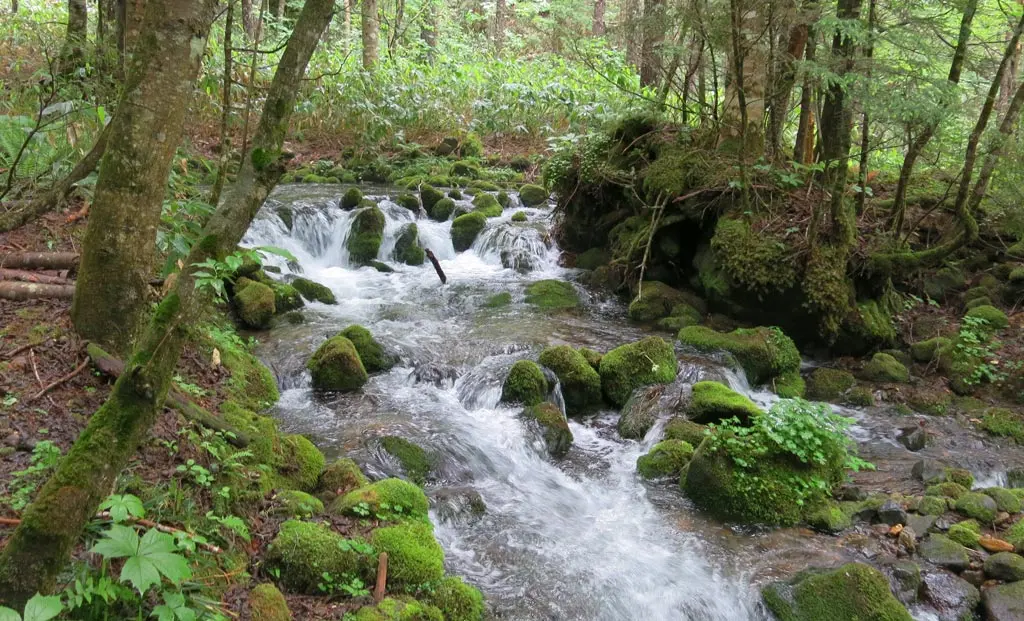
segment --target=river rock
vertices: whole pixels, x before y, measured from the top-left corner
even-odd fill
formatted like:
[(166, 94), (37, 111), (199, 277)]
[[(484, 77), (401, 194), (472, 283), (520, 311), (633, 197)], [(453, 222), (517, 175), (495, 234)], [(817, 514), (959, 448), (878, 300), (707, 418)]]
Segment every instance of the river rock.
[(907, 526), (912, 528), (919, 538), (925, 536), (935, 523), (937, 518), (931, 515), (925, 515), (909, 514), (907, 520)]
[(915, 603), (918, 599), (920, 588), (922, 584), (922, 573), (920, 568), (916, 563), (909, 561), (896, 561), (881, 568), (889, 581), (891, 589), (900, 601), (907, 605)]
[(912, 616), (891, 593), (887, 579), (876, 569), (862, 563), (851, 563), (832, 570), (810, 570), (800, 573), (788, 583), (773, 583), (761, 590), (765, 604), (779, 618), (788, 621), (805, 621), (873, 619), (891, 621), (912, 621)]
[(562, 457), (567, 453), (573, 441), (573, 437), (565, 417), (556, 405), (550, 402), (545, 402), (524, 409), (522, 413), (523, 418), (535, 423), (538, 427), (548, 452), (554, 457)]
[(984, 608), (986, 616), (986, 621), (1019, 621), (1024, 618), (1024, 581), (1019, 581), (1015, 583), (987, 588), (984, 593)]
[(623, 407), (617, 426), (619, 433), (623, 438), (642, 440), (656, 421), (659, 413), (658, 405), (660, 396), (664, 389), (664, 385), (653, 385), (635, 390)]
[(1015, 582), (1024, 580), (1024, 557), (1011, 552), (999, 552), (986, 559), (984, 563), (984, 568), (985, 574), (992, 578), (1008, 582)]
[(901, 428), (898, 440), (909, 450), (913, 452), (920, 451), (926, 447), (928, 434), (926, 430), (919, 426)]
[(602, 399), (601, 378), (581, 353), (566, 344), (545, 349), (540, 355), (539, 360), (540, 364), (549, 369), (557, 376), (560, 384), (567, 414), (574, 416), (588, 413), (600, 405)]
[(332, 338), (322, 344), (316, 351), (307, 364), (311, 374), (313, 387), (319, 390), (350, 392), (357, 390), (368, 381), (368, 374), (353, 343), (348, 339), (340, 335)]
[(945, 482), (946, 478), (946, 469), (945, 465), (938, 461), (933, 459), (926, 458), (916, 462), (912, 468), (911, 474), (916, 479), (924, 482), (925, 485), (930, 485)]
[(480, 493), (468, 487), (454, 487), (437, 490), (431, 498), (433, 506), (441, 522), (461, 524), (476, 522), (486, 514), (486, 505)]
[(908, 514), (898, 502), (890, 499), (884, 502), (877, 512), (879, 520), (891, 526), (899, 524), (906, 524), (908, 519)]
[(977, 606), (981, 598), (981, 594), (975, 586), (953, 574), (946, 572), (933, 572), (925, 575), (923, 582), (923, 597), (934, 606), (938, 613), (939, 621), (962, 621), (973, 618), (972, 612)]
[(918, 548), (919, 554), (926, 560), (938, 566), (948, 568), (957, 572), (962, 571), (969, 566), (969, 557), (967, 549), (943, 535), (931, 534)]

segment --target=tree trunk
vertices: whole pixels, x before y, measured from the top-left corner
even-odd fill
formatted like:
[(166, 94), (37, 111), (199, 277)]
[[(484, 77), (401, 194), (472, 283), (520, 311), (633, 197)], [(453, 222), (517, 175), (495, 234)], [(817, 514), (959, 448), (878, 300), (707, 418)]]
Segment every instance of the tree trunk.
[(432, 65), (436, 57), (437, 33), (437, 7), (433, 0), (428, 0), (428, 4), (425, 8), (420, 33), (421, 40), (426, 44), (427, 50), (427, 62)]
[(155, 241), (170, 165), (181, 136), (184, 118), (191, 98), (213, 16), (213, 0), (150, 0), (147, 5), (145, 24), (129, 69), (129, 78), (111, 124), (107, 148), (102, 160), (84, 243), (77, 290), (72, 309), (72, 320), (79, 334), (122, 356), (129, 351), (142, 326), (149, 309), (149, 282), (156, 257)]
[[(809, 166), (813, 161), (813, 151), (815, 130), (814, 111), (815, 104), (813, 95), (814, 87), (809, 75), (805, 78), (801, 88), (800, 113), (797, 132), (794, 144), (794, 150), (793, 161)], [(809, 62), (814, 62), (816, 54), (816, 40), (813, 28), (809, 28), (808, 37), (805, 52), (805, 59)]]
[(85, 56), (85, 47), (87, 40), (88, 12), (86, 0), (68, 0), (68, 18), (65, 39), (60, 56), (61, 60), (59, 70), (62, 74), (69, 75), (78, 69), (83, 64)]
[(379, 30), (378, 0), (361, 0), (362, 40), (363, 49), (362, 56), (363, 70), (372, 71), (378, 60)]
[(782, 161), (784, 157), (781, 140), (789, 109), (791, 96), (796, 80), (796, 61), (804, 55), (810, 31), (810, 22), (813, 18), (808, 14), (798, 16), (798, 22), (790, 27), (785, 49), (780, 53), (776, 73), (777, 79), (772, 86), (772, 93), (769, 104), (769, 124), (767, 144), (768, 151), (776, 162)]
[(251, 40), (255, 37), (257, 27), (252, 0), (242, 0), (240, 5), (242, 16), (241, 14), (243, 28)]
[[(858, 183), (860, 190), (856, 198), (856, 213), (859, 215), (863, 213), (867, 194), (870, 136), (870, 119), (866, 108), (862, 114), (861, 131), (861, 139)], [(870, 0), (868, 23), (868, 42), (865, 48), (864, 57), (869, 63), (873, 57), (873, 41), (876, 17), (876, 0)], [(869, 64), (865, 72), (866, 77), (870, 78), (872, 68)]]
[(640, 70), (642, 63), (642, 0), (624, 0), (622, 15), (621, 35), (623, 39), (623, 46), (626, 50), (627, 62)]
[(230, 0), (227, 7), (225, 22), (224, 47), (224, 66), (222, 90), (222, 109), (220, 133), (220, 154), (217, 175), (209, 199), (209, 204), (215, 207), (219, 201), (227, 175), (227, 170), (230, 159), (231, 144), (229, 127), (231, 107), (232, 71), (233, 64), (232, 49), (232, 37), (234, 6), (234, 1)]
[(496, 0), (493, 33), (493, 43), (496, 51), (499, 55), (503, 50), (505, 30), (506, 0)]
[(764, 138), (763, 122), (765, 111), (765, 81), (768, 58), (764, 40), (764, 16), (760, 14), (758, 9), (747, 5), (743, 0), (731, 0), (730, 5), (731, 32), (727, 66), (728, 75), (719, 141), (720, 145), (732, 144), (736, 151), (755, 158), (763, 152)]
[(606, 31), (605, 17), (606, 9), (606, 0), (595, 0), (592, 25), (592, 36), (603, 36)]
[(666, 19), (665, 12), (665, 0), (645, 0), (643, 16), (643, 40), (641, 54), (640, 81), (645, 86), (654, 87), (658, 86), (662, 73), (661, 52), (660, 48), (665, 38)]
[(281, 149), (306, 66), (332, 15), (332, 0), (307, 0), (304, 4), (272, 82), (254, 140), (252, 157), (244, 159), (236, 181), (194, 245), (173, 290), (161, 302), (120, 378), (115, 383), (110, 396), (91, 419), (55, 472), (23, 515), (22, 522), (0, 553), (0, 600), (19, 608), (36, 592), (51, 592), (58, 574), (69, 559), (71, 549), (118, 475), (146, 436), (168, 392), (174, 368), (183, 349), (188, 326), (197, 321), (209, 296), (196, 288), (190, 267), (209, 258), (221, 258), (234, 250), (283, 171)]

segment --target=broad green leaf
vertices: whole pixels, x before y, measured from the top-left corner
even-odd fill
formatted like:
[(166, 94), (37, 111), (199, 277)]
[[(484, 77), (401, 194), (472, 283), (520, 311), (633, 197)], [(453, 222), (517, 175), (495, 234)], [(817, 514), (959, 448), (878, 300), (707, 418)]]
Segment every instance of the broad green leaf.
[(114, 525), (103, 534), (103, 538), (94, 545), (91, 551), (102, 556), (107, 559), (111, 559), (135, 556), (139, 548), (139, 538), (135, 531), (130, 527), (119, 525)]
[(147, 557), (133, 556), (126, 561), (120, 575), (120, 580), (131, 584), (140, 594), (143, 594), (151, 587), (160, 583), (160, 573), (154, 561)]
[(260, 246), (255, 249), (259, 252), (280, 256), (289, 261), (298, 262), (298, 259), (289, 251), (283, 248), (272, 246)]
[(143, 517), (145, 514), (145, 510), (140, 499), (132, 494), (126, 494), (122, 495), (111, 495), (100, 505), (100, 509), (109, 511), (112, 519), (116, 522), (124, 522), (130, 517)]
[(21, 615), (12, 609), (0, 606), (0, 621), (22, 621)]
[(44, 596), (40, 594), (36, 594), (27, 602), (24, 614), (23, 621), (48, 621), (59, 615), (64, 610), (59, 596)]

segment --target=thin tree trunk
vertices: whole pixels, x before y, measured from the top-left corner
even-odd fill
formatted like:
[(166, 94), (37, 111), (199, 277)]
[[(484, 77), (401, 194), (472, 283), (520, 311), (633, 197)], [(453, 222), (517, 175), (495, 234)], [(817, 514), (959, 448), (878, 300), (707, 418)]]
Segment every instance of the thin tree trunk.
[(60, 73), (67, 75), (71, 74), (83, 64), (85, 56), (85, 47), (87, 39), (88, 12), (86, 0), (68, 0), (68, 18), (65, 39), (61, 53)]
[(768, 60), (764, 42), (765, 20), (757, 8), (749, 6), (745, 0), (730, 0), (730, 44), (727, 67), (728, 73), (719, 144), (723, 145), (732, 144), (737, 152), (754, 158), (763, 153), (764, 139), (763, 121), (765, 110), (765, 72)]
[(252, 0), (241, 0), (241, 14), (243, 28), (251, 40), (255, 37), (257, 26), (256, 21), (254, 18), (254, 12)]
[(662, 73), (661, 52), (660, 47), (664, 40), (666, 24), (665, 11), (665, 0), (645, 0), (643, 16), (643, 40), (641, 52), (640, 80), (643, 85), (651, 87), (658, 86)]
[(17, 14), (19, 10), (19, 7), (18, 0), (11, 0), (11, 13), (13, 14)]
[(307, 0), (304, 4), (271, 85), (254, 140), (254, 157), (244, 159), (237, 179), (202, 232), (200, 242), (193, 247), (173, 290), (163, 299), (104, 405), (95, 413), (55, 472), (23, 515), (21, 523), (0, 553), (0, 599), (19, 608), (36, 592), (51, 592), (57, 575), (69, 559), (72, 548), (101, 501), (149, 431), (168, 393), (174, 368), (183, 350), (188, 326), (198, 319), (208, 298), (206, 291), (196, 289), (190, 266), (211, 258), (221, 258), (235, 249), (255, 215), (284, 170), (281, 149), (306, 66), (332, 14), (332, 0)]
[(363, 70), (372, 71), (378, 61), (379, 31), (378, 0), (361, 0), (362, 40), (363, 49), (362, 56)]
[(344, 14), (343, 21), (343, 50), (346, 56), (348, 55), (351, 45), (352, 4), (354, 0), (342, 0)]
[(642, 64), (642, 0), (624, 0), (622, 32), (624, 46), (626, 50), (627, 62), (639, 70)]
[(428, 3), (424, 10), (424, 14), (420, 34), (421, 40), (426, 44), (427, 60), (428, 64), (433, 64), (436, 57), (437, 33), (437, 8), (434, 0), (427, 0)]
[(216, 206), (219, 201), (227, 175), (227, 170), (230, 159), (231, 144), (229, 127), (231, 106), (232, 70), (233, 66), (232, 47), (232, 39), (234, 4), (234, 0), (229, 0), (225, 20), (224, 49), (224, 68), (222, 90), (222, 109), (220, 133), (220, 155), (217, 174), (209, 200), (209, 205)]
[[(870, 123), (869, 114), (865, 108), (862, 115), (861, 130), (861, 136), (858, 183), (861, 189), (856, 198), (856, 213), (859, 215), (863, 213), (867, 194), (870, 137)], [(870, 62), (873, 56), (873, 40), (876, 16), (876, 0), (870, 0), (868, 23), (868, 42), (865, 48), (864, 57), (869, 63), (865, 72), (866, 77), (870, 80), (871, 70)]]
[(606, 0), (595, 0), (594, 7), (592, 25), (592, 36), (603, 36), (606, 31), (605, 17), (606, 9)]
[[(807, 165), (813, 161), (814, 130), (814, 86), (810, 76), (806, 74), (801, 88), (800, 111), (797, 133), (794, 143), (794, 150), (793, 161)], [(813, 28), (809, 28), (808, 37), (805, 52), (805, 59), (809, 62), (814, 62), (816, 54), (816, 38)]]
[(789, 109), (791, 96), (796, 80), (796, 61), (803, 56), (807, 44), (810, 28), (807, 16), (799, 16), (799, 22), (790, 27), (786, 48), (780, 55), (777, 71), (778, 79), (773, 83), (769, 117), (769, 124), (767, 146), (774, 160), (778, 162), (784, 158), (781, 140)]
[(493, 33), (493, 42), (496, 52), (499, 54), (503, 51), (505, 30), (506, 0), (496, 0)]
[(107, 147), (102, 160), (84, 243), (78, 286), (72, 309), (72, 320), (79, 334), (120, 355), (129, 352), (149, 310), (148, 282), (156, 259), (155, 239), (171, 161), (178, 145), (213, 16), (213, 0), (150, 0), (147, 4), (146, 23), (132, 59), (128, 81), (111, 124)]

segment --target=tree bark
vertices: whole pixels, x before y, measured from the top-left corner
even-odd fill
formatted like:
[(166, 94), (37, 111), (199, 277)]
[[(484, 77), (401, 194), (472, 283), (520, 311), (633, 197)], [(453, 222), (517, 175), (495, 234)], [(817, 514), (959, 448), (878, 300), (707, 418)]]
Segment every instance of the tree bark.
[(658, 86), (662, 73), (661, 52), (660, 48), (665, 38), (666, 19), (665, 12), (665, 0), (645, 0), (644, 5), (642, 33), (643, 39), (641, 54), (640, 81), (643, 85), (653, 87)]
[(241, 0), (241, 14), (243, 28), (251, 40), (255, 37), (257, 27), (254, 12), (252, 0)]
[(33, 503), (25, 510), (21, 523), (0, 553), (0, 600), (19, 609), (35, 592), (51, 592), (57, 575), (68, 561), (71, 549), (101, 501), (148, 432), (168, 393), (174, 368), (184, 348), (188, 326), (199, 319), (209, 294), (196, 288), (191, 266), (208, 259), (222, 257), (234, 251), (262, 203), (285, 170), (281, 150), (304, 71), (332, 14), (333, 0), (307, 0), (304, 4), (272, 82), (254, 140), (252, 155), (244, 160), (237, 178), (195, 244), (173, 289), (159, 305), (107, 401), (97, 411)]
[(102, 160), (84, 243), (77, 290), (72, 309), (72, 319), (78, 333), (120, 356), (129, 352), (149, 310), (148, 282), (156, 259), (155, 241), (170, 164), (178, 144), (213, 17), (214, 0), (151, 0), (147, 4), (145, 23), (132, 60), (127, 84), (111, 124), (106, 151)]
[(229, 0), (226, 12), (224, 42), (224, 68), (222, 84), (222, 109), (220, 133), (220, 154), (217, 175), (209, 199), (209, 204), (215, 207), (219, 201), (227, 175), (227, 170), (230, 159), (231, 144), (229, 126), (230, 121), (233, 60), (232, 51), (232, 37), (234, 6), (234, 0)]
[(433, 64), (436, 57), (437, 33), (437, 8), (433, 0), (429, 0), (425, 8), (420, 33), (421, 40), (426, 44), (427, 50), (427, 59), (428, 64)]
[(84, 61), (85, 55), (85, 47), (87, 40), (88, 13), (86, 0), (68, 0), (68, 18), (65, 39), (61, 53), (60, 72), (68, 76), (80, 67)]
[(744, 0), (730, 0), (731, 33), (727, 67), (728, 75), (719, 141), (720, 145), (733, 144), (737, 152), (749, 155), (755, 158), (763, 152), (764, 140), (763, 122), (765, 113), (765, 81), (768, 58), (764, 40), (765, 20), (759, 9), (748, 5)]
[(506, 0), (496, 0), (495, 7), (495, 12), (493, 32), (493, 43), (496, 51), (499, 55), (501, 53), (504, 45), (505, 26)]
[[(858, 183), (861, 189), (856, 198), (856, 211), (858, 215), (863, 213), (867, 194), (870, 136), (870, 119), (866, 108), (862, 115)], [(876, 16), (876, 0), (870, 0), (868, 23), (868, 42), (865, 47), (864, 56), (869, 64), (873, 56), (873, 40)], [(865, 71), (865, 76), (870, 79), (871, 69), (870, 63)]]
[(74, 294), (75, 285), (48, 284), (0, 280), (0, 299), (5, 299), (18, 301), (45, 298), (71, 299)]
[(769, 105), (769, 124), (767, 140), (767, 150), (777, 163), (785, 159), (781, 143), (782, 134), (789, 111), (791, 95), (796, 81), (796, 61), (804, 55), (810, 31), (810, 23), (813, 19), (811, 9), (797, 16), (797, 22), (789, 28), (787, 44), (778, 57), (777, 79), (773, 85)]
[(626, 50), (627, 62), (639, 70), (642, 65), (642, 0), (624, 0), (622, 14), (621, 35), (623, 39), (623, 46)]
[(362, 40), (363, 47), (362, 60), (363, 70), (372, 71), (378, 61), (379, 51), (379, 25), (378, 0), (361, 0)]
[[(800, 112), (797, 132), (794, 144), (793, 161), (809, 166), (813, 161), (813, 152), (815, 128), (814, 113), (814, 87), (810, 76), (805, 76), (804, 81), (801, 87)], [(805, 51), (805, 59), (810, 62), (815, 61), (816, 51), (816, 39), (812, 28), (810, 26)]]
[(14, 269), (38, 269), (69, 270), (73, 269), (78, 265), (80, 257), (77, 253), (65, 252), (24, 252), (20, 253), (10, 253), (0, 254), (0, 267)]
[(592, 25), (592, 29), (591, 31), (593, 36), (603, 36), (606, 31), (605, 17), (606, 9), (606, 0), (595, 0), (594, 7)]

